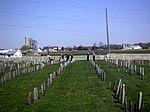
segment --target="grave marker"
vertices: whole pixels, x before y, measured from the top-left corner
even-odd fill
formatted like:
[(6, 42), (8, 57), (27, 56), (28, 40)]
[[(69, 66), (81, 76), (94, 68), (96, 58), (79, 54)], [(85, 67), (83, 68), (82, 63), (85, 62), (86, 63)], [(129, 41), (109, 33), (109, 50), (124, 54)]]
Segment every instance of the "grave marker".
[(44, 87), (42, 83), (41, 88), (41, 93), (43, 97), (44, 94)]
[(122, 104), (124, 104), (125, 98), (125, 84), (123, 84), (122, 87)]
[(142, 92), (139, 92), (138, 97), (138, 104), (137, 111), (140, 112), (141, 112), (142, 104)]
[(33, 104), (32, 103), (32, 92), (29, 92), (28, 101), (29, 101), (29, 105)]
[(117, 86), (117, 91), (116, 95), (120, 94), (119, 93), (119, 91), (121, 84), (121, 79), (119, 79), (118, 88)]
[(37, 103), (38, 99), (38, 90), (36, 86), (34, 89), (34, 103)]

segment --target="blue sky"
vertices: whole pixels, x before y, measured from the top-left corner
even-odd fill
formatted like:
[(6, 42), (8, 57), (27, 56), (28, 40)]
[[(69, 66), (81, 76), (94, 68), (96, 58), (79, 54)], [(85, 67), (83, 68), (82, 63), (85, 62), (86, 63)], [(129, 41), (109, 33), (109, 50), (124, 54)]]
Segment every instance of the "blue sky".
[(133, 43), (146, 42), (150, 42), (150, 0), (0, 0), (0, 49), (5, 48), (3, 49), (12, 48), (20, 48), (24, 43), (24, 37), (27, 35), (32, 38), (38, 41), (38, 47), (58, 45), (58, 46), (62, 46), (85, 45), (85, 46), (92, 45), (95, 43), (103, 42), (104, 44), (108, 43), (106, 41), (105, 13), (106, 6), (108, 11), (109, 29), (110, 44), (122, 44), (123, 42), (132, 44)]

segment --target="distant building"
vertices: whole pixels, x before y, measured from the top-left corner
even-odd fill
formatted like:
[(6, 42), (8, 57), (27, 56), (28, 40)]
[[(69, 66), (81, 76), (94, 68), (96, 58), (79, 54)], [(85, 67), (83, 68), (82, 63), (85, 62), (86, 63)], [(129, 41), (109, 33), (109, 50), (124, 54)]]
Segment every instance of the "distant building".
[(43, 50), (43, 51), (54, 52), (61, 51), (61, 48), (63, 47), (55, 46), (46, 46), (48, 47), (44, 47)]
[(7, 49), (0, 49), (0, 55), (4, 55), (10, 50)]
[(37, 50), (38, 53), (42, 53), (43, 52), (39, 47)]
[(25, 44), (26, 46), (30, 46), (30, 40), (29, 36), (25, 36)]
[(18, 57), (22, 57), (22, 54), (20, 50), (12, 50), (8, 51), (5, 55), (5, 57), (15, 57), (13, 58)]
[(8, 57), (15, 57), (13, 58), (18, 57), (22, 57), (22, 54), (20, 50), (9, 50), (8, 52), (3, 55), (7, 58)]
[(30, 47), (32, 49), (36, 49), (37, 47), (37, 41), (33, 39), (28, 36), (25, 36), (25, 45)]
[(132, 45), (123, 43), (122, 47), (123, 45), (123, 50), (136, 49), (141, 49), (143, 48), (138, 45)]
[(49, 52), (54, 52), (61, 51), (61, 47), (55, 46), (49, 48)]

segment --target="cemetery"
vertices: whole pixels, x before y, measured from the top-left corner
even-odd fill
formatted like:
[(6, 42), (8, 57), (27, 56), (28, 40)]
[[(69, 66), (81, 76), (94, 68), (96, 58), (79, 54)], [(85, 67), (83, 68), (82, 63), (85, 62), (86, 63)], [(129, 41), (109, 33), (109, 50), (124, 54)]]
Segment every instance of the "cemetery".
[(108, 112), (125, 112), (123, 111), (132, 112), (146, 112), (150, 111), (149, 104), (150, 106), (150, 89), (149, 84), (150, 76), (150, 64), (149, 60), (135, 59), (130, 60), (116, 59), (115, 58), (109, 59), (105, 56), (101, 57), (96, 57), (96, 61), (93, 61), (92, 56), (89, 57), (89, 62), (86, 57), (76, 56), (72, 61), (58, 60), (50, 60), (45, 57), (33, 57), (14, 59), (1, 59), (0, 62), (0, 100), (0, 111), (4, 112), (7, 111), (49, 111), (64, 112), (71, 111), (86, 112), (84, 111), (93, 112), (101, 111)]
[[(106, 0), (61, 0), (1, 0), (1, 12), (0, 30), (1, 34), (0, 49), (0, 112), (150, 112), (150, 34), (148, 30), (150, 26), (149, 22), (150, 14), (150, 0), (141, 1), (141, 0), (120, 1)], [(21, 38), (24, 34), (25, 38)]]

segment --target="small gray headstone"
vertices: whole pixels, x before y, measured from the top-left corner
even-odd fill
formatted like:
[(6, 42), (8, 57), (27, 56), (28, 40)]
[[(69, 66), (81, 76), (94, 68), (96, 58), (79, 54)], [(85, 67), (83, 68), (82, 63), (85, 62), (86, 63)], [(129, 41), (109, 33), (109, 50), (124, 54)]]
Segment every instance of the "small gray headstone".
[(32, 92), (29, 92), (28, 101), (29, 101), (29, 105), (33, 104), (32, 103)]
[(34, 102), (35, 104), (38, 100), (38, 90), (36, 86), (34, 89)]
[(125, 98), (125, 84), (122, 84), (122, 104), (124, 104)]
[(119, 93), (119, 91), (121, 84), (121, 79), (119, 79), (118, 88), (117, 86), (117, 91), (116, 95), (120, 94)]
[(43, 97), (44, 94), (44, 87), (42, 83), (41, 88), (41, 93)]
[(142, 104), (142, 92), (139, 92), (138, 97), (138, 109), (137, 107), (138, 110), (136, 111), (141, 112)]

